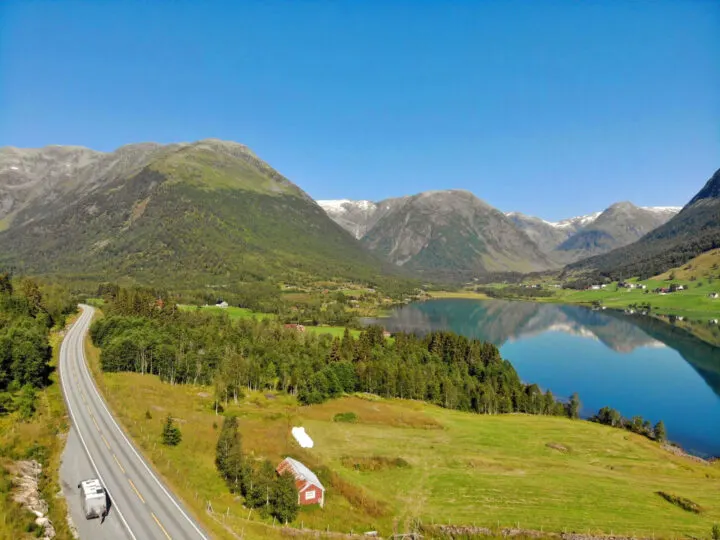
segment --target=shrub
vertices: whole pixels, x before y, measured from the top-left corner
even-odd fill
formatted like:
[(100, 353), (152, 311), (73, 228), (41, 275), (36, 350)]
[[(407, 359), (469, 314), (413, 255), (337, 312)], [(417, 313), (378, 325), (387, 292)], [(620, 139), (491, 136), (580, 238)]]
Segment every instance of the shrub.
[(712, 529), (712, 539), (715, 540), (720, 540), (720, 526), (719, 524), (715, 524)]
[(686, 511), (697, 514), (700, 514), (703, 510), (698, 504), (686, 498), (673, 494), (661, 491), (658, 491), (657, 494), (667, 501), (681, 508)]
[(352, 412), (344, 412), (342, 413), (338, 413), (333, 417), (333, 421), (335, 422), (356, 423), (358, 419), (357, 415)]
[(342, 456), (341, 461), (342, 465), (348, 468), (364, 472), (375, 471), (399, 468), (409, 468), (410, 464), (404, 459), (400, 457), (394, 458), (390, 458), (377, 456), (369, 457), (360, 457)]

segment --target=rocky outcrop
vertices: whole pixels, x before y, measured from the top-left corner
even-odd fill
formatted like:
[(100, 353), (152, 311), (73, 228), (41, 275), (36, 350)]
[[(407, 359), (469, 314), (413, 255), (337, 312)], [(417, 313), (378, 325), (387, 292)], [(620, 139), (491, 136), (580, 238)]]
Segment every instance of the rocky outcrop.
[(42, 472), (42, 467), (37, 461), (32, 460), (28, 461), (19, 461), (15, 462), (11, 469), (14, 479), (13, 478), (14, 489), (12, 495), (12, 499), (26, 509), (36, 515), (35, 524), (43, 528), (42, 539), (50, 539), (55, 538), (56, 534), (54, 527), (48, 516), (48, 504), (42, 497), (39, 488), (39, 479)]

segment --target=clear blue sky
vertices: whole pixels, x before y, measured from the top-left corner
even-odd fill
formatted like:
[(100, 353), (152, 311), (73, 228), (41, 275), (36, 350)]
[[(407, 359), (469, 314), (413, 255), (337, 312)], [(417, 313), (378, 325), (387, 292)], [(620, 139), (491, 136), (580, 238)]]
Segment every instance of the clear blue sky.
[(106, 151), (137, 141), (174, 142), (214, 137), (242, 142), (316, 198), (384, 198), (432, 189), (465, 188), (499, 208), (557, 219), (601, 209), (621, 199), (644, 205), (678, 205), (686, 203), (720, 165), (720, 3), (714, 0), (494, 1), (324, 1), (247, 2), (3, 0), (0, 4), (0, 145), (31, 147), (72, 143)]

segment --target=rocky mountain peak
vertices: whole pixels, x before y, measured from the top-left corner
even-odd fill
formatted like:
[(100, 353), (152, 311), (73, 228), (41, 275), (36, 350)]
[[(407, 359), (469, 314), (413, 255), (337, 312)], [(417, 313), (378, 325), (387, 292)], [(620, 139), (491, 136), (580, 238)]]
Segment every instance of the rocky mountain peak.
[(718, 169), (708, 181), (705, 185), (688, 204), (689, 206), (705, 199), (720, 199), (720, 169)]

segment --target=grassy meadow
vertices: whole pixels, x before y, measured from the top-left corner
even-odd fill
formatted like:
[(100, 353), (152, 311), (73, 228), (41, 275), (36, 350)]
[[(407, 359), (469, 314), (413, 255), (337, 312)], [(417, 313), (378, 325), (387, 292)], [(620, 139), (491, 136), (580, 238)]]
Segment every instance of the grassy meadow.
[[(316, 470), (327, 489), (325, 509), (304, 508), (293, 525), (299, 528), (348, 532), (378, 531), (382, 535), (407, 531), (416, 523), (474, 525), (495, 528), (518, 526), (527, 529), (652, 536), (656, 538), (707, 537), (714, 522), (720, 522), (720, 463), (711, 465), (669, 453), (652, 441), (628, 432), (582, 421), (522, 415), (483, 416), (447, 410), (414, 401), (386, 400), (373, 396), (349, 396), (319, 405), (299, 407), (293, 397), (268, 393), (253, 393), (236, 403), (229, 402), (224, 413), (239, 416), (245, 452), (258, 459), (267, 458), (275, 462), (289, 454)], [(244, 508), (240, 501), (231, 496), (214, 468), (215, 446), (223, 418), (212, 410), (213, 392), (211, 387), (163, 384), (157, 377), (130, 373), (99, 373), (97, 350), (87, 341), (88, 358), (103, 391), (127, 431), (195, 513), (219, 538), (277, 538), (283, 530)], [(160, 437), (163, 420), (168, 413), (176, 418), (184, 439), (176, 449), (161, 446)], [(658, 490), (690, 499), (703, 508), (702, 514), (689, 513), (659, 497)], [(313, 449), (300, 449), (289, 434), (291, 426), (304, 425), (316, 444)], [(358, 417), (355, 423), (335, 422), (336, 414), (352, 412)], [(210, 501), (215, 517), (205, 512)]]
[(251, 310), (247, 308), (243, 308), (230, 306), (226, 308), (221, 308), (213, 305), (207, 306), (179, 305), (179, 310), (188, 311), (201, 310), (221, 314), (226, 314), (232, 320), (251, 318), (261, 319), (270, 318), (274, 318), (273, 314), (257, 312)]
[[(650, 292), (646, 294), (644, 290), (618, 288), (616, 282), (607, 285), (603, 291), (581, 291), (559, 290), (555, 297), (558, 301), (578, 303), (590, 303), (597, 301), (609, 307), (626, 307), (634, 303), (651, 303), (653, 312), (660, 315), (673, 315), (696, 319), (700, 322), (706, 322), (710, 319), (720, 317), (720, 299), (713, 299), (708, 296), (712, 293), (720, 293), (720, 248), (701, 254), (682, 266), (667, 271), (648, 280), (627, 280), (633, 283), (645, 284)], [(651, 292), (657, 288), (667, 288), (671, 283), (683, 286), (685, 290), (663, 295)]]
[[(70, 531), (66, 520), (67, 506), (64, 498), (56, 496), (60, 490), (59, 479), (59, 467), (69, 425), (67, 414), (59, 383), (58, 374), (56, 370), (50, 376), (51, 384), (37, 392), (36, 411), (28, 421), (20, 421), (16, 413), (0, 416), (0, 540), (17, 540), (37, 537), (32, 528), (36, 516), (9, 499), (12, 486), (10, 473), (13, 469), (13, 461), (35, 459), (43, 465), (43, 471), (39, 484), (42, 497), (48, 503), (49, 511), (48, 516), (55, 527), (57, 540), (71, 539)], [(52, 367), (56, 369), (62, 336), (57, 332), (51, 335), (53, 351)], [(70, 318), (68, 324), (73, 323)]]
[[(274, 319), (275, 315), (267, 313), (256, 312), (247, 308), (233, 307), (222, 308), (214, 306), (205, 306), (201, 307), (186, 305), (181, 305), (179, 308), (186, 311), (196, 310), (200, 309), (218, 313), (226, 313), (231, 320), (247, 318), (266, 319)], [(328, 334), (334, 337), (342, 337), (345, 330), (345, 326), (305, 326), (305, 331), (320, 334)], [(360, 330), (351, 329), (350, 332), (355, 338), (360, 335)]]

